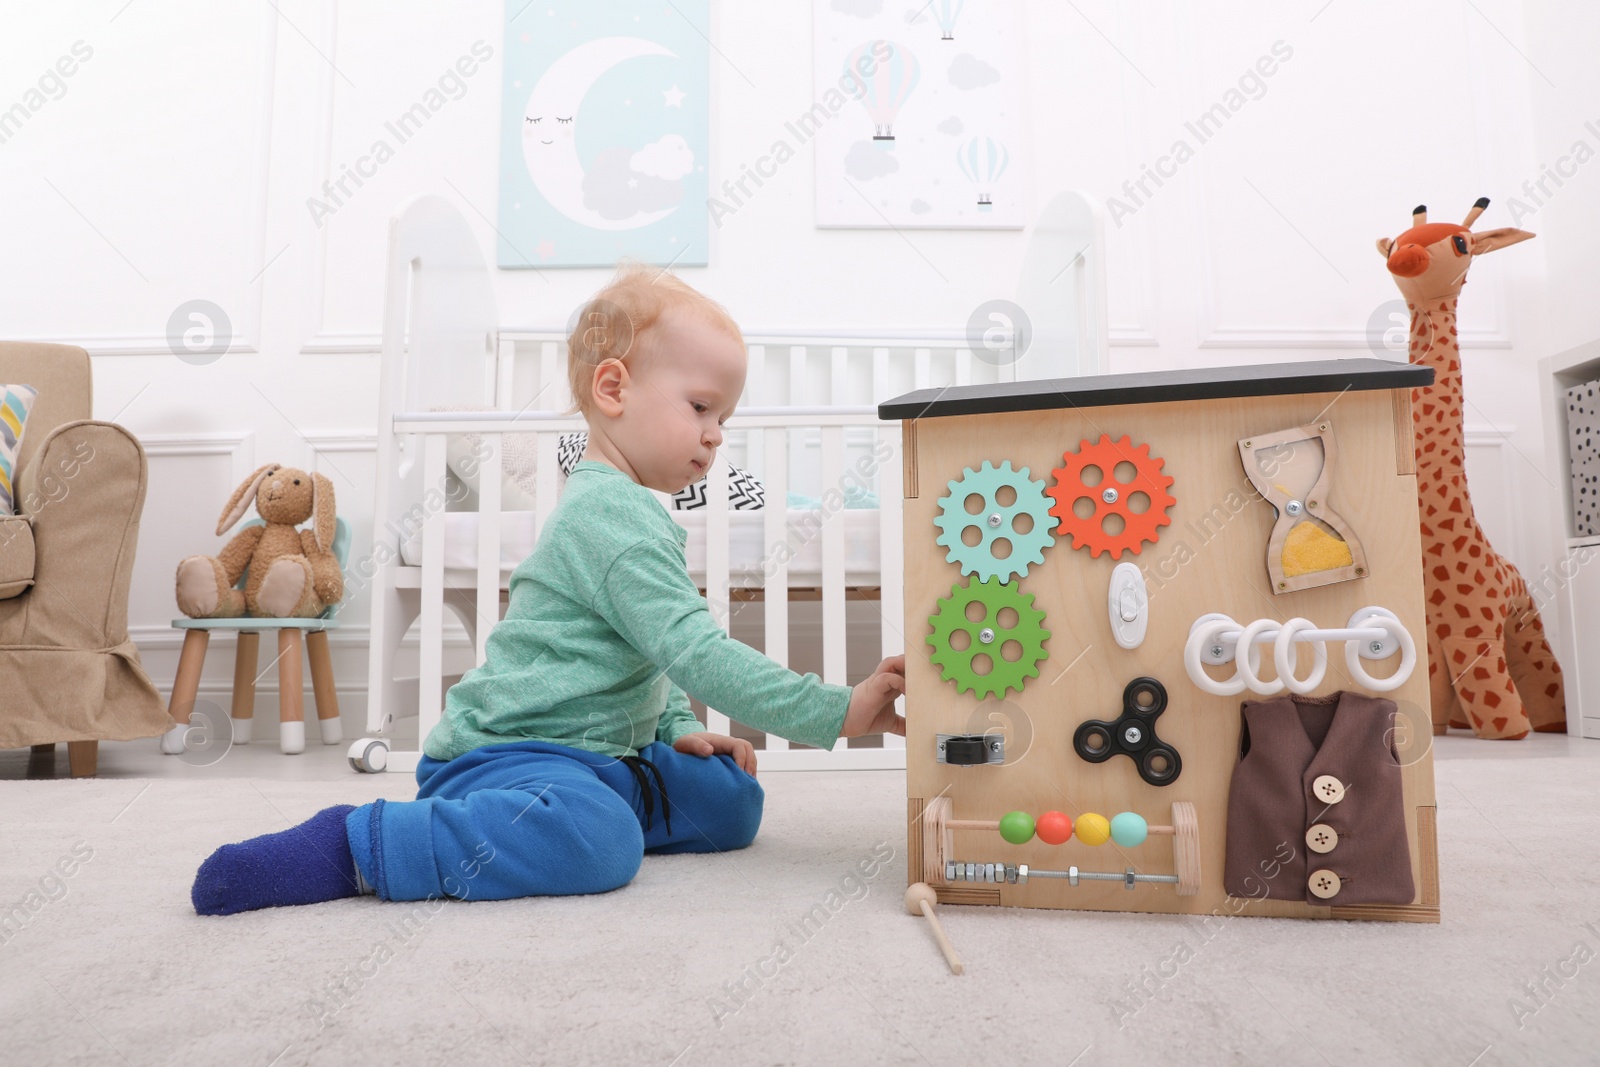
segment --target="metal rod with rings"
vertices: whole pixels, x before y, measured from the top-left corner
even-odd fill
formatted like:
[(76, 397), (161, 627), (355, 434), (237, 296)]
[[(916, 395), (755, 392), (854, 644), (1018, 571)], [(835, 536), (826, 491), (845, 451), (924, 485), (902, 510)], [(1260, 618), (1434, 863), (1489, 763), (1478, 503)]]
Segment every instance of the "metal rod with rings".
[[(1327, 670), (1330, 642), (1344, 642), (1345, 668), (1355, 684), (1377, 692), (1396, 690), (1410, 678), (1417, 657), (1415, 640), (1391, 610), (1372, 605), (1355, 611), (1344, 628), (1320, 627), (1306, 618), (1260, 619), (1243, 625), (1223, 613), (1210, 613), (1193, 622), (1184, 651), (1185, 668), (1193, 683), (1205, 692), (1231, 697), (1249, 689), (1261, 695), (1274, 695), (1285, 690), (1303, 695), (1312, 693), (1322, 682)], [(1361, 661), (1389, 658), (1399, 651), (1400, 662), (1392, 675), (1377, 679), (1367, 673)], [(1260, 678), (1261, 645), (1272, 645), (1277, 677), (1267, 682)], [(1298, 643), (1311, 645), (1314, 661), (1310, 674), (1302, 679), (1297, 674)], [(1204, 667), (1221, 665), (1235, 663), (1234, 676), (1222, 681), (1208, 674)]]
[(1175, 874), (1143, 874), (1130, 867), (1121, 872), (1082, 871), (1075, 865), (1064, 871), (1031, 868), (1028, 864), (972, 863), (960, 861), (948, 861), (945, 866), (945, 882), (980, 882), (1026, 884), (1030, 878), (1065, 879), (1074, 887), (1084, 881), (1100, 881), (1121, 883), (1130, 891), (1139, 883), (1181, 885), (1180, 877)]

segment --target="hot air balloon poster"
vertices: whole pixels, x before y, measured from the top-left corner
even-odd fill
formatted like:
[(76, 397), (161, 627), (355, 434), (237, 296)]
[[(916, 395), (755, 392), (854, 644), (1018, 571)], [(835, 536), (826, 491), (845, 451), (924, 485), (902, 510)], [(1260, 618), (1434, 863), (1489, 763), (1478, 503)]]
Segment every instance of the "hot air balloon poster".
[(662, 265), (704, 265), (708, 263), (707, 175), (709, 112), (709, 0), (676, 0), (671, 4), (597, 4), (566, 0), (507, 0), (504, 57), (498, 259), (501, 268), (612, 267), (623, 255)]
[(878, 0), (814, 0), (814, 107), (788, 126), (814, 142), (817, 226), (825, 227), (884, 228), (1023, 228), (1026, 210), (1026, 171), (1021, 157), (1023, 122), (1021, 95), (1024, 82), (1013, 0), (935, 0), (907, 7)]

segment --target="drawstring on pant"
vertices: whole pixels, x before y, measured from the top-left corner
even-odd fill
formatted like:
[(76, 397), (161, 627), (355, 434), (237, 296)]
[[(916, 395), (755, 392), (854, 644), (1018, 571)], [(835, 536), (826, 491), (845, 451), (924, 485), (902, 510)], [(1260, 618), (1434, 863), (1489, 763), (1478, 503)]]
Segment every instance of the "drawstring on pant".
[(653, 822), (654, 802), (649, 785), (649, 780), (641, 766), (648, 769), (654, 777), (661, 800), (662, 811), (668, 835), (671, 836), (670, 807), (667, 792), (658, 769), (652, 762), (639, 756), (625, 756), (620, 759), (633, 773), (638, 783), (642, 795), (646, 819), (645, 830), (650, 829)]

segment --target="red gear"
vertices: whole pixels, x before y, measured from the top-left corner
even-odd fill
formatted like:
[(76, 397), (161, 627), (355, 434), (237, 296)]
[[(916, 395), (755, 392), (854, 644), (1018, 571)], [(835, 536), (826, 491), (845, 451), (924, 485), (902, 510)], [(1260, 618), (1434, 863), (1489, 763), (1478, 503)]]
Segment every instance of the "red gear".
[[(1059, 519), (1056, 535), (1071, 534), (1074, 549), (1088, 546), (1094, 558), (1109, 550), (1113, 559), (1119, 559), (1125, 550), (1138, 554), (1144, 542), (1157, 543), (1159, 527), (1172, 523), (1167, 511), (1177, 502), (1168, 491), (1175, 479), (1163, 473), (1164, 460), (1150, 456), (1148, 443), (1135, 448), (1127, 435), (1114, 442), (1104, 433), (1096, 444), (1084, 439), (1078, 451), (1064, 454), (1064, 466), (1051, 472), (1056, 482), (1045, 490), (1056, 501), (1049, 511)], [(1135, 474), (1130, 483), (1119, 483), (1112, 474), (1117, 464), (1124, 461), (1134, 464)], [(1151, 502), (1145, 511), (1136, 515), (1128, 509), (1128, 501), (1136, 491), (1145, 493)], [(1075, 502), (1086, 497), (1095, 503), (1095, 512), (1087, 519), (1079, 519), (1072, 508)], [(1103, 522), (1112, 513), (1124, 520), (1124, 530), (1114, 535), (1105, 532)], [(1081, 477), (1085, 468), (1092, 465), (1102, 470), (1100, 483), (1087, 486)], [(1116, 500), (1107, 503), (1103, 494), (1108, 488), (1117, 490)]]

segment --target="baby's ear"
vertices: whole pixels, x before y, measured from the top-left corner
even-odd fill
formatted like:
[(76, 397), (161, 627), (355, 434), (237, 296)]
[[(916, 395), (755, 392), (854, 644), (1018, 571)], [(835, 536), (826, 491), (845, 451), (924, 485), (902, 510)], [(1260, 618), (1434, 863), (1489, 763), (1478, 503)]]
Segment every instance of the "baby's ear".
[(592, 403), (594, 408), (605, 416), (615, 418), (621, 414), (624, 406), (624, 397), (631, 383), (631, 376), (623, 360), (613, 358), (604, 360), (595, 368), (592, 378)]

